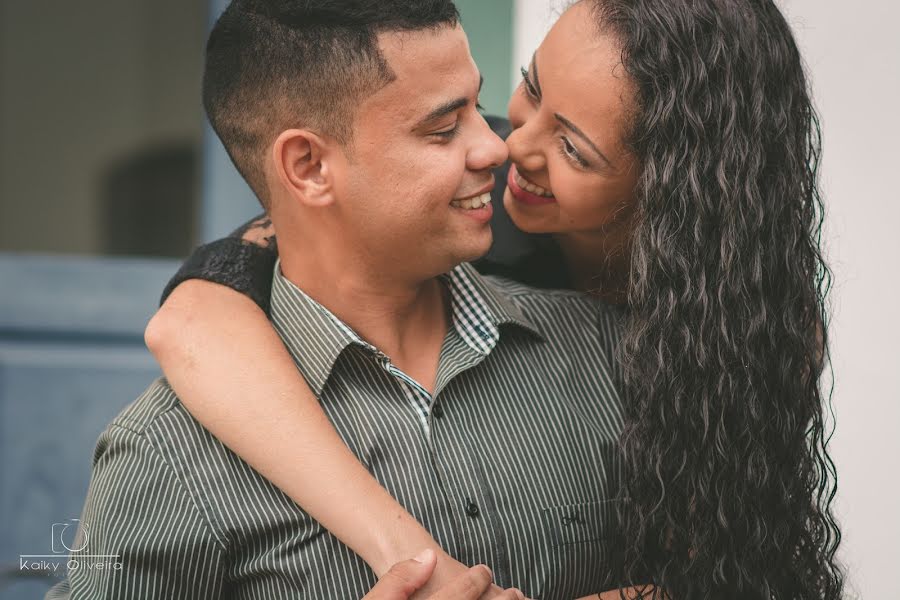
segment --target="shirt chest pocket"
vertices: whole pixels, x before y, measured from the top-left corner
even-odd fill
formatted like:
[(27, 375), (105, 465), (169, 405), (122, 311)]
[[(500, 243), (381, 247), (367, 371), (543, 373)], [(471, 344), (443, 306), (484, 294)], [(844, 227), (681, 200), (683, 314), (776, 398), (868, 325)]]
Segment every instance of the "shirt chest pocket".
[(600, 541), (614, 537), (614, 529), (617, 518), (617, 500), (612, 500), (555, 506), (543, 509), (542, 516), (545, 530), (553, 547), (558, 548), (569, 545)]

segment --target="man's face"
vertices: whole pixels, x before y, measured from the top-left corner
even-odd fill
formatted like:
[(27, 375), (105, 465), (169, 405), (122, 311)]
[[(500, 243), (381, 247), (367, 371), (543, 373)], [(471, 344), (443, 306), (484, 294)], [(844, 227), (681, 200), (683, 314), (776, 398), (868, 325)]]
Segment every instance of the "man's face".
[(476, 109), (481, 79), (470, 53), (466, 36), (461, 28), (442, 27), (437, 30), (381, 34), (378, 39), (384, 56), (397, 78), (362, 103), (355, 114), (353, 141), (348, 151), (349, 157), (335, 181), (335, 190), (340, 200), (341, 219), (349, 243), (360, 244), (375, 265), (388, 265), (396, 272), (415, 277), (428, 277), (447, 271), (459, 263), (475, 259), (486, 253), (493, 239), (490, 228), (491, 205), (473, 210), (463, 208), (494, 187), (491, 169), (507, 159), (506, 145), (492, 132)]

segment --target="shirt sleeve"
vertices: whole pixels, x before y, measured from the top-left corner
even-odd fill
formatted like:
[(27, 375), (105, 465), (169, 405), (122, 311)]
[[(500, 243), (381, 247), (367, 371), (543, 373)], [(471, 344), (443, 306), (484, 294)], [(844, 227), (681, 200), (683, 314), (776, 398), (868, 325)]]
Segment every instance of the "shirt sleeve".
[(161, 304), (179, 284), (190, 279), (200, 279), (227, 286), (251, 298), (264, 312), (269, 313), (270, 299), (273, 272), (277, 257), (277, 241), (275, 236), (266, 239), (265, 245), (248, 242), (243, 239), (244, 234), (263, 218), (256, 217), (236, 230), (227, 237), (203, 245), (195, 249), (165, 287), (161, 299)]
[(213, 534), (211, 527), (169, 465), (144, 435), (112, 424), (101, 436), (95, 453), (92, 476), (78, 534), (70, 558), (67, 579), (50, 590), (45, 598), (163, 599), (182, 598), (209, 599), (221, 597), (226, 578), (225, 547)]

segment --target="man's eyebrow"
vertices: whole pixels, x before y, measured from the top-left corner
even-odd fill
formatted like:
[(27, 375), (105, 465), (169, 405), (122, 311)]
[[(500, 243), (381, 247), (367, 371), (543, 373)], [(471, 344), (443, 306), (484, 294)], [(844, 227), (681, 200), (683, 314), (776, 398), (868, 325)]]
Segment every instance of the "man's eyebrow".
[[(433, 110), (425, 117), (418, 122), (414, 128), (416, 129), (445, 116), (453, 113), (469, 104), (469, 99), (465, 98), (458, 98), (442, 104)], [(484, 77), (480, 75), (479, 90), (480, 94), (484, 81)]]
[(556, 112), (554, 115), (559, 122), (573, 133), (578, 136), (587, 144), (608, 164), (613, 164), (606, 156), (590, 139), (587, 135), (570, 121)]

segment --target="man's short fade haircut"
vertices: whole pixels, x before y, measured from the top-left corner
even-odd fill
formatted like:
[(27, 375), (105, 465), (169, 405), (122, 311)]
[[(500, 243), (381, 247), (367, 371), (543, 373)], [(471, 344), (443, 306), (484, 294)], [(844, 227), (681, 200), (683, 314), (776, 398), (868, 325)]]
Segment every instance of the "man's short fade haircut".
[(364, 99), (392, 81), (395, 76), (379, 48), (377, 35), (384, 32), (424, 30), (457, 25), (460, 16), (452, 0), (233, 0), (217, 21), (208, 39), (203, 84), (203, 103), (211, 124), (237, 168), (267, 209), (270, 201), (263, 170), (264, 151), (280, 132), (290, 128), (305, 128), (335, 139), (344, 145), (350, 144), (356, 108)]

